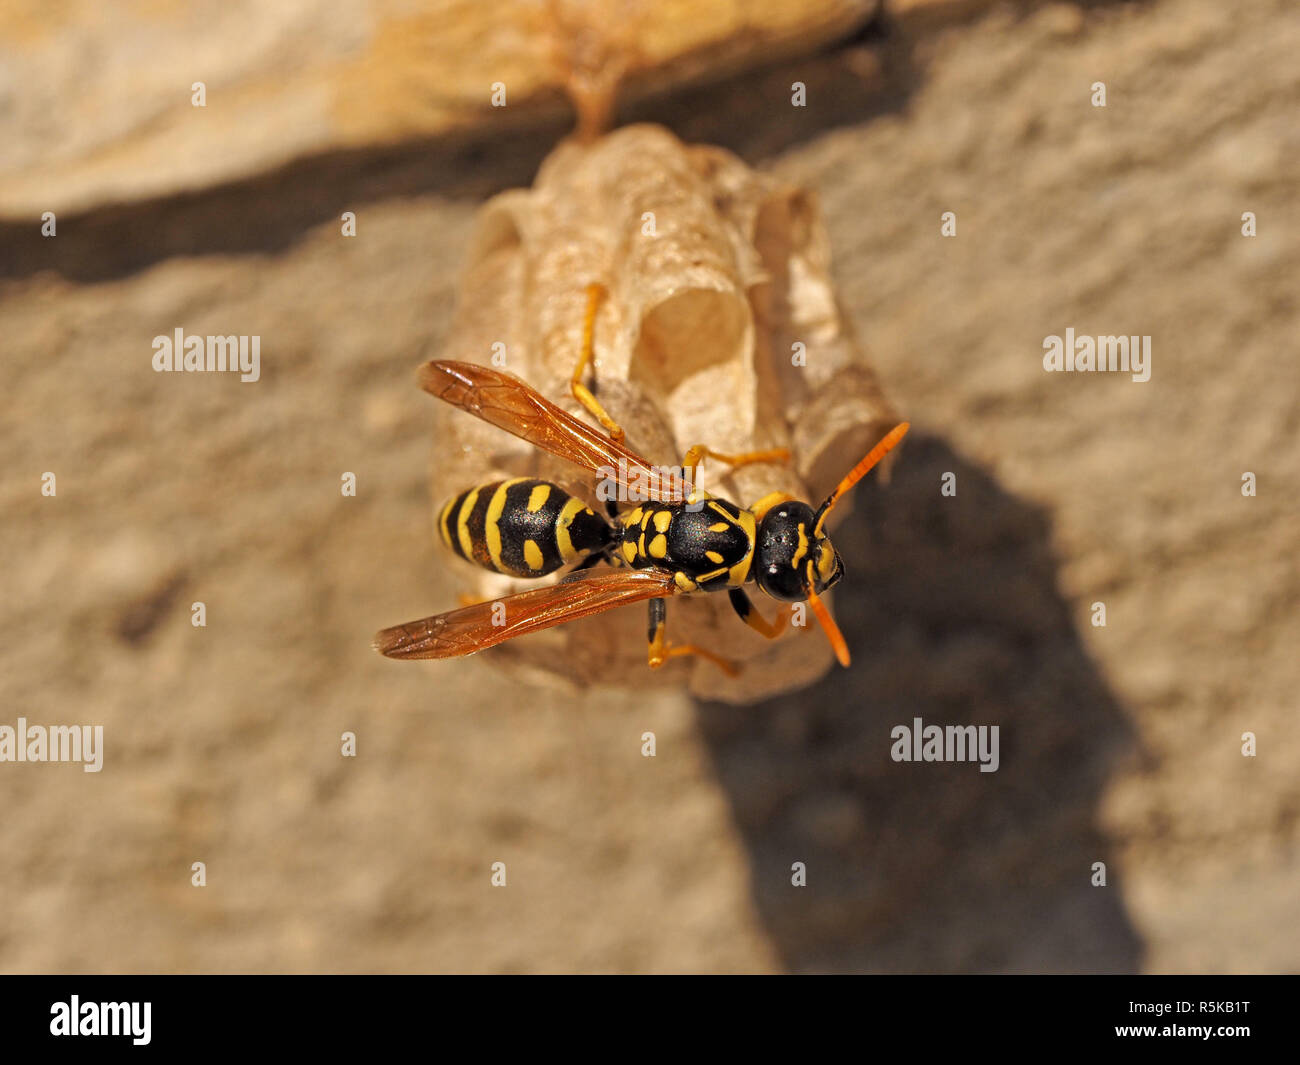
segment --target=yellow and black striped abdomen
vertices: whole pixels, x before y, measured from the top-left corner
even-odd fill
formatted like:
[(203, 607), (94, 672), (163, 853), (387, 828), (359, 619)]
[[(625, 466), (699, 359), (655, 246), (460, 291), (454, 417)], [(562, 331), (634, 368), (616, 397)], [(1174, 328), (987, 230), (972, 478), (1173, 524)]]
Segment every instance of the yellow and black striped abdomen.
[(541, 577), (606, 547), (615, 536), (610, 525), (579, 500), (552, 483), (526, 478), (519, 478), (475, 487), (453, 498), (441, 509), (438, 522), (441, 539), (458, 555), (485, 568), (519, 577)]

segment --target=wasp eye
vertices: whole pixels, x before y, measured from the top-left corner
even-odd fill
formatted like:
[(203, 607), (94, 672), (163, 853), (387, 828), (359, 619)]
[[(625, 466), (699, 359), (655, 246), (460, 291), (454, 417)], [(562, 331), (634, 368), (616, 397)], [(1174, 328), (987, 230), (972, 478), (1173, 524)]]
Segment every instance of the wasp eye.
[(824, 587), (835, 579), (837, 571), (839, 567), (837, 555), (832, 546), (824, 539), (818, 546), (815, 562), (816, 582), (819, 587)]

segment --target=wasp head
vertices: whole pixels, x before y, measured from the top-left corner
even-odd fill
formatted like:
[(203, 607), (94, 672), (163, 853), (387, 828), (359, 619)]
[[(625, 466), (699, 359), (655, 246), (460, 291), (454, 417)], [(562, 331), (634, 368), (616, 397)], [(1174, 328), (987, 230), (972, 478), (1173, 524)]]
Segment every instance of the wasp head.
[(844, 575), (843, 565), (828, 537), (817, 529), (817, 517), (811, 506), (803, 502), (789, 501), (775, 506), (764, 515), (757, 532), (754, 578), (762, 590), (774, 599), (790, 602), (804, 601), (837, 583)]

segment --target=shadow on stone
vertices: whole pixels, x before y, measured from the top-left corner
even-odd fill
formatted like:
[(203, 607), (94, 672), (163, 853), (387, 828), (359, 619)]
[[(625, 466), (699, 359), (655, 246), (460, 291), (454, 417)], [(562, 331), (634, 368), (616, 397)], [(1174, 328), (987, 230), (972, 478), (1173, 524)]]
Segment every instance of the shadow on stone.
[[(810, 689), (746, 708), (703, 703), (697, 712), (751, 859), (756, 906), (787, 967), (794, 971), (1136, 971), (1143, 949), (1124, 907), (1119, 871), (1098, 824), (1098, 803), (1112, 769), (1134, 743), (1129, 720), (1081, 643), (1077, 619), (1058, 590), (1047, 517), (1038, 508), (1014, 497), (939, 439), (912, 433), (886, 487), (872, 481), (857, 488), (855, 509), (834, 534), (849, 571), (834, 604), (855, 660)], [(890, 731), (917, 718), (927, 725), (999, 725), (1000, 768), (983, 774), (976, 763), (894, 762)], [(1091, 887), (1092, 864), (1106, 861), (1108, 886)], [(807, 866), (807, 887), (792, 887), (792, 862)], [(956, 473), (957, 496), (940, 496), (941, 476)]]
[[(542, 161), (572, 127), (566, 104), (558, 97), (525, 121), (504, 113), (499, 123), (485, 122), (472, 129), (390, 145), (335, 150), (298, 159), (272, 171), (210, 188), (136, 202), (108, 204), (58, 219), (58, 238), (42, 237), (39, 220), (0, 218), (0, 280), (23, 278), (50, 270), (73, 282), (101, 282), (131, 275), (169, 258), (215, 255), (279, 254), (288, 250), (310, 230), (370, 204), (429, 194), (476, 203), (507, 189), (530, 185)], [(618, 124), (645, 120), (665, 125), (686, 141), (727, 146), (752, 164), (844, 123), (861, 122), (901, 106), (912, 84), (909, 44), (900, 40), (883, 43), (871, 35), (799, 61), (789, 61), (663, 95), (651, 96), (619, 111)], [(790, 106), (790, 84), (797, 79), (806, 83), (810, 103), (801, 109)]]

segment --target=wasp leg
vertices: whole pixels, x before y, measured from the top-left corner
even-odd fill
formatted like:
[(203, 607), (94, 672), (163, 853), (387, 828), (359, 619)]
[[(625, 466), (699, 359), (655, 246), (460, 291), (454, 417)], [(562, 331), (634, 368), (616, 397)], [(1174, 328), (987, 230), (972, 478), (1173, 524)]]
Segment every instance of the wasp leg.
[(769, 640), (778, 638), (786, 628), (793, 611), (792, 606), (788, 605), (779, 610), (774, 621), (770, 623), (754, 610), (751, 600), (743, 589), (734, 588), (729, 591), (730, 602), (738, 617), (750, 627)]
[(739, 668), (733, 663), (695, 645), (687, 644), (669, 648), (665, 646), (666, 599), (649, 599), (649, 616), (648, 635), (649, 639), (648, 660), (650, 668), (659, 668), (667, 659), (689, 655), (695, 655), (711, 661), (728, 675), (734, 677), (739, 674)]
[(791, 454), (788, 448), (779, 448), (747, 452), (731, 455), (718, 452), (701, 444), (697, 444), (688, 451), (682, 462), (684, 474), (687, 481), (694, 483), (697, 465), (706, 457), (726, 463), (734, 468), (754, 463), (785, 463), (790, 461)]
[(592, 283), (587, 286), (588, 302), (584, 320), (582, 350), (571, 380), (571, 390), (574, 397), (600, 424), (615, 441), (622, 441), (625, 434), (621, 426), (611, 418), (589, 388), (582, 383), (582, 377), (593, 359), (595, 322), (599, 306), (606, 294), (604, 286), (598, 283)]
[(773, 492), (763, 497), (749, 508), (754, 515), (756, 523), (761, 522), (768, 511), (781, 503), (792, 501), (796, 498), (784, 492)]

